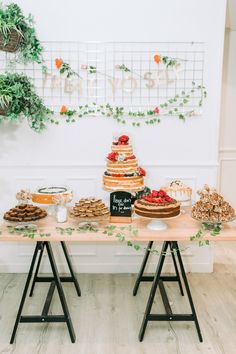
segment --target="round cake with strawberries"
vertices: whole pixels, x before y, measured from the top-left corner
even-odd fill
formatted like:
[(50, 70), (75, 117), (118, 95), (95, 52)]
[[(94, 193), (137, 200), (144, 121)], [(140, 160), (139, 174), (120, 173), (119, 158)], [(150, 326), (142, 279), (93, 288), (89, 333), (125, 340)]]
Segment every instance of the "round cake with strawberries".
[(113, 141), (111, 149), (111, 153), (108, 154), (106, 158), (107, 162), (107, 168), (104, 173), (103, 180), (104, 189), (110, 191), (120, 190), (133, 192), (141, 190), (144, 188), (144, 177), (146, 173), (144, 169), (138, 166), (138, 163), (135, 155), (134, 155), (132, 146), (129, 142), (129, 137), (126, 135), (122, 135)]
[(168, 195), (164, 190), (153, 190), (150, 194), (142, 198), (135, 201), (134, 205), (135, 213), (141, 216), (151, 218), (168, 218), (176, 216), (180, 214), (180, 203), (175, 200)]

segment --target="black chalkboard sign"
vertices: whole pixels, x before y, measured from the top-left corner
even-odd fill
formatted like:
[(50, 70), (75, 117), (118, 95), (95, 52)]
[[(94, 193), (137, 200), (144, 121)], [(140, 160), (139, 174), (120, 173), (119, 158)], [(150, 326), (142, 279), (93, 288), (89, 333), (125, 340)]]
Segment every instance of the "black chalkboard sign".
[(110, 212), (112, 218), (112, 216), (117, 217), (131, 217), (131, 193), (122, 191), (115, 191), (110, 194)]

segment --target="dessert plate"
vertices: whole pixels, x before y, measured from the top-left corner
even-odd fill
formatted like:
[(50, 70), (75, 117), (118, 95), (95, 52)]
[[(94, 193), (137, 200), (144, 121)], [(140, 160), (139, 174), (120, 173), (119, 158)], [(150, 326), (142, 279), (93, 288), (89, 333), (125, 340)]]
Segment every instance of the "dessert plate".
[(37, 230), (38, 226), (35, 224), (29, 221), (30, 222), (21, 222), (5, 221), (5, 224), (10, 227), (14, 227), (15, 230), (18, 231), (16, 230), (23, 231), (23, 230), (25, 231), (30, 230), (28, 231), (33, 230)]
[(96, 226), (100, 223), (98, 222), (107, 221), (108, 221), (110, 217), (110, 214), (107, 214), (109, 215), (94, 217), (79, 217), (71, 216), (73, 219), (77, 221), (80, 226), (87, 225), (85, 224), (90, 224), (94, 226)]
[(219, 222), (215, 221), (204, 220), (202, 219), (196, 218), (191, 215), (191, 216), (193, 219), (202, 223), (206, 223), (213, 226), (211, 227), (214, 227), (215, 225), (228, 224), (226, 223), (231, 222), (235, 220), (236, 220), (236, 215), (231, 219), (227, 221), (217, 221)]

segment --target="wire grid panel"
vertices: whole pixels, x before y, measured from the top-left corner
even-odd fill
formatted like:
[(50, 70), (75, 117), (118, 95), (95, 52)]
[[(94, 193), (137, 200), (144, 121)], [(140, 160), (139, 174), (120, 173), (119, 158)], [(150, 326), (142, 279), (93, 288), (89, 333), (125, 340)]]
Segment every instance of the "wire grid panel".
[[(102, 104), (108, 103), (117, 106), (122, 106), (129, 111), (147, 110), (160, 105), (182, 92), (191, 92), (193, 80), (199, 86), (203, 86), (204, 62), (204, 44), (192, 42), (103, 42), (43, 42), (45, 63), (49, 71), (43, 75), (40, 65), (36, 64), (23, 65), (17, 64), (13, 70), (17, 72), (23, 72), (32, 78), (38, 93), (44, 99), (44, 103), (56, 111), (60, 109), (61, 105), (65, 105), (72, 109), (77, 108), (81, 105), (93, 103)], [(55, 65), (55, 58), (60, 58), (80, 75), (67, 78), (65, 74), (61, 75)], [(1, 72), (5, 71), (10, 60), (15, 58), (13, 54), (0, 52), (0, 68)], [(192, 94), (188, 104), (188, 108), (197, 109), (203, 93), (199, 90)], [(161, 57), (166, 56), (176, 60), (176, 65), (167, 67), (163, 62), (157, 64), (154, 60), (154, 56), (157, 52)], [(96, 68), (95, 73), (90, 73), (88, 69), (91, 66)], [(128, 71), (119, 69), (123, 65)]]

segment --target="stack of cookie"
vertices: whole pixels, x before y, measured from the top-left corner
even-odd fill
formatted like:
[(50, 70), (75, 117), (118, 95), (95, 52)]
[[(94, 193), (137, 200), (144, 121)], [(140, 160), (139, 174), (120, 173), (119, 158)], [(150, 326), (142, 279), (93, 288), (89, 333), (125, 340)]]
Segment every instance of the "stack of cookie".
[(46, 211), (36, 206), (29, 204), (20, 204), (15, 207), (11, 209), (7, 212), (4, 215), (4, 219), (9, 221), (20, 222), (26, 222), (38, 220), (47, 216), (47, 215)]
[(90, 198), (84, 198), (79, 200), (71, 210), (71, 216), (81, 218), (90, 218), (105, 217), (109, 215), (109, 211), (107, 207), (104, 202), (100, 199), (96, 199), (92, 197)]

